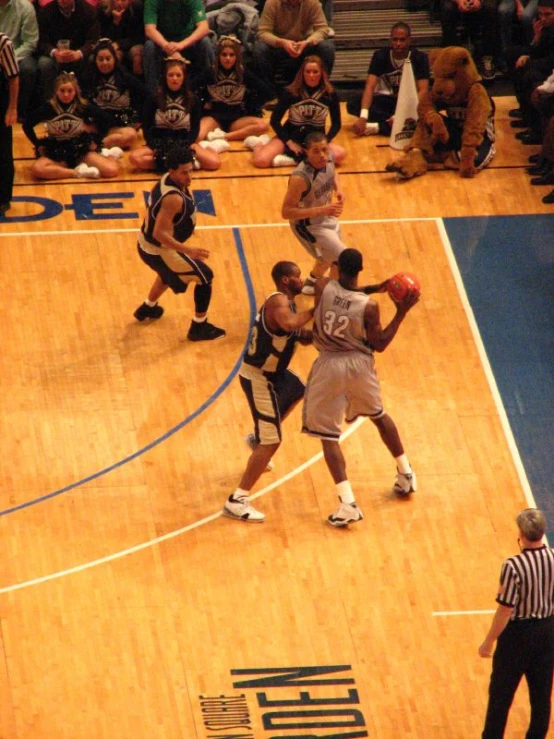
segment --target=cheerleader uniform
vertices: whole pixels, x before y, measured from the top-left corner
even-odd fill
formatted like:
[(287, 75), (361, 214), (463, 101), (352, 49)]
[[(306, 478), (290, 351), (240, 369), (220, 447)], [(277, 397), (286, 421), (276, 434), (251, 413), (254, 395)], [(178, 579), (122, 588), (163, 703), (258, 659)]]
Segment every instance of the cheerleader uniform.
[(88, 79), (85, 85), (85, 96), (92, 101), (95, 105), (103, 110), (109, 118), (109, 128), (116, 128), (129, 127), (138, 128), (140, 124), (140, 113), (147, 93), (145, 87), (133, 76), (123, 69), (117, 68), (108, 75), (96, 74)]
[[(329, 115), (332, 123), (326, 135), (329, 142), (337, 135), (341, 126), (340, 102), (336, 91), (329, 94), (320, 89), (316, 91), (309, 90), (308, 96), (300, 98), (286, 91), (279, 100), (271, 116), (270, 123), (277, 136), (285, 145), (285, 154), (298, 160), (302, 158), (287, 147), (285, 143), (289, 140), (302, 145), (307, 135), (314, 131), (321, 131), (325, 133), (325, 124)], [(282, 119), (288, 111), (288, 117), (285, 123), (281, 123)]]
[(186, 97), (181, 93), (167, 93), (165, 109), (160, 108), (155, 98), (150, 98), (146, 103), (143, 116), (143, 130), (145, 139), (148, 146), (154, 152), (155, 158), (156, 171), (162, 173), (167, 171), (167, 157), (174, 146), (179, 143), (191, 146), (198, 136), (201, 116), (201, 104), (194, 95), (190, 109), (186, 107)]
[[(100, 150), (102, 139), (106, 133), (109, 121), (105, 113), (94, 105), (89, 103), (81, 106), (74, 101), (68, 105), (64, 105), (58, 101), (54, 103), (48, 102), (37, 109), (29, 112), (23, 125), (23, 130), (27, 137), (35, 147), (37, 158), (44, 156), (56, 162), (65, 162), (69, 168), (75, 168), (90, 151)], [(43, 121), (46, 132), (46, 137), (38, 137), (33, 128)], [(83, 127), (85, 123), (96, 125), (97, 133), (86, 132)], [(38, 147), (42, 148), (44, 153), (38, 152)]]
[(263, 117), (262, 105), (269, 95), (268, 89), (258, 77), (245, 68), (242, 82), (238, 81), (238, 76), (234, 70), (229, 71), (220, 70), (218, 76), (212, 69), (199, 79), (196, 85), (196, 91), (202, 102), (202, 115), (214, 117), (222, 130), (229, 131), (232, 123), (241, 118), (248, 116)]

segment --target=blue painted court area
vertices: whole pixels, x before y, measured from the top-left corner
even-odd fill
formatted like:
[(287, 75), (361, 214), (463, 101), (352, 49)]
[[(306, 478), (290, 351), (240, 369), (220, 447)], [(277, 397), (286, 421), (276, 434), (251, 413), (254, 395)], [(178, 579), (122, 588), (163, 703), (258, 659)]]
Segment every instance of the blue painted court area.
[(550, 541), (554, 541), (554, 215), (443, 219), (465, 287), (536, 503), (548, 516)]

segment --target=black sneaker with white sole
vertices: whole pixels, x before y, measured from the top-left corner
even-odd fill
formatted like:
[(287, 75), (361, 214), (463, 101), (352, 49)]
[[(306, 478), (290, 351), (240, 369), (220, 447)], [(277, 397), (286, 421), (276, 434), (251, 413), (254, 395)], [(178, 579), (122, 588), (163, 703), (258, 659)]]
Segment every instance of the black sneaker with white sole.
[(187, 337), (191, 341), (208, 341), (217, 339), (225, 336), (226, 334), (225, 330), (210, 323), (208, 321), (200, 322), (192, 321)]
[(136, 319), (141, 322), (148, 319), (154, 320), (158, 319), (162, 316), (164, 312), (164, 308), (157, 304), (153, 306), (149, 306), (144, 302), (133, 314)]

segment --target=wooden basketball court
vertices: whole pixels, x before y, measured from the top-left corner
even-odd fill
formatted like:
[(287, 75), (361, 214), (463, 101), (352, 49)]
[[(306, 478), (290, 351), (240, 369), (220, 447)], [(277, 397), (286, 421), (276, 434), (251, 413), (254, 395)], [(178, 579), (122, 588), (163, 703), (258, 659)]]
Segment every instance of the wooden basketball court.
[[(20, 132), (16, 133), (17, 201), (0, 228), (3, 299), (1, 510), (2, 566), (0, 577), (0, 738), (5, 739), (290, 739), (373, 737), (377, 739), (470, 739), (481, 735), (491, 664), (477, 656), (477, 648), (489, 627), (500, 563), (516, 550), (515, 516), (531, 499), (449, 248), (441, 217), (552, 213), (525, 172), (528, 154), (537, 151), (514, 140), (507, 113), (515, 100), (501, 97), (497, 102), (498, 155), (490, 168), (471, 181), (442, 170), (403, 183), (383, 170), (392, 155), (384, 138), (354, 139), (345, 127), (338, 139), (350, 152), (340, 174), (346, 198), (342, 239), (365, 253), (364, 281), (378, 281), (404, 268), (420, 276), (424, 295), (377, 364), (387, 408), (396, 421), (419, 479), (419, 491), (407, 502), (390, 494), (395, 467), (370, 421), (349, 428), (343, 442), (352, 484), (365, 519), (348, 530), (333, 530), (324, 521), (336, 506), (335, 490), (315, 440), (300, 434), (300, 408), (287, 420), (274, 471), (262, 476), (255, 505), (268, 516), (263, 526), (246, 525), (221, 517), (221, 507), (242, 474), (248, 452), (243, 440), (252, 423), (236, 374), (253, 314), (271, 288), (270, 269), (278, 259), (293, 259), (306, 274), (311, 262), (279, 215), (290, 168), (256, 172), (241, 144), (224, 155), (221, 171), (195, 173), (193, 187), (200, 209), (195, 240), (211, 249), (210, 263), (216, 275), (210, 318), (227, 329), (227, 337), (211, 345), (186, 342), (193, 297), (164, 295), (164, 318), (150, 326), (135, 322), (132, 311), (144, 300), (153, 277), (136, 255), (136, 237), (153, 177), (124, 170), (117, 181), (32, 182), (28, 170), (32, 150)], [(529, 719), (526, 687), (522, 684), (512, 709), (506, 737), (522, 737)], [(292, 365), (304, 379), (317, 353), (312, 347), (299, 349)], [(393, 314), (388, 297), (378, 296), (385, 317)]]

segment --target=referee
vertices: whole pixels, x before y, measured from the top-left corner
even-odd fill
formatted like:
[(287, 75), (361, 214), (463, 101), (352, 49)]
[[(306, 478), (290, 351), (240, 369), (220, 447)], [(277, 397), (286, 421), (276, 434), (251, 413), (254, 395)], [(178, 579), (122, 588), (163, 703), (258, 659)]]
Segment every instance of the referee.
[(531, 709), (531, 717), (526, 739), (543, 739), (547, 736), (550, 718), (554, 662), (554, 551), (543, 542), (547, 521), (539, 509), (526, 509), (517, 516), (520, 553), (507, 559), (502, 565), (499, 589), (496, 599), (498, 606), (489, 631), (479, 650), (480, 657), (490, 657), (494, 643), (498, 639), (497, 647), (493, 658), (488, 707), (482, 739), (502, 739), (512, 701), (522, 676), (527, 679)]
[(6, 34), (0, 32), (0, 218), (10, 209), (13, 188), (14, 172), (12, 126), (17, 122), (17, 103), (19, 88), (19, 70), (12, 43)]

